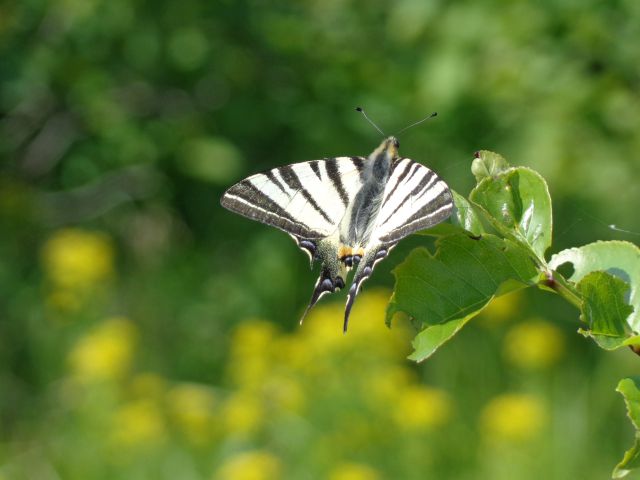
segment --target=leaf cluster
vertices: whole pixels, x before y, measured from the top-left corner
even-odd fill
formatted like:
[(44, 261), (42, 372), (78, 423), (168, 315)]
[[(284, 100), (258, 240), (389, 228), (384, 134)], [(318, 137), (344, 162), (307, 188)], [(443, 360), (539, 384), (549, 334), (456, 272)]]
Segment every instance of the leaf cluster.
[[(419, 331), (413, 342), (414, 351), (409, 358), (419, 362), (426, 359), (488, 305), (494, 298), (521, 288), (534, 287), (557, 294), (578, 308), (582, 325), (578, 331), (604, 349), (614, 350), (627, 345), (636, 353), (640, 352), (640, 249), (632, 243), (620, 241), (602, 241), (561, 251), (547, 258), (546, 253), (552, 245), (552, 205), (547, 185), (542, 176), (529, 168), (510, 166), (503, 157), (493, 152), (481, 151), (475, 154), (471, 169), (477, 182), (467, 198), (454, 192), (455, 211), (450, 222), (421, 233), (436, 237), (436, 249), (434, 254), (425, 248), (415, 249), (394, 271), (396, 280), (394, 292), (387, 310), (387, 324), (399, 311), (408, 315)], [(640, 392), (637, 381), (624, 379), (617, 390), (623, 394), (636, 430), (636, 443), (614, 470), (613, 477), (620, 478), (640, 463), (640, 441), (638, 407)]]

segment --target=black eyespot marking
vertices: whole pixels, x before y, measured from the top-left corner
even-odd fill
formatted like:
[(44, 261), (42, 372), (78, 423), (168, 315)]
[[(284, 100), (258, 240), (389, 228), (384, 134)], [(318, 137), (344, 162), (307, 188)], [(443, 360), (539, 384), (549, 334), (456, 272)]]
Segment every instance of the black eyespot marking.
[(347, 256), (342, 259), (344, 264), (348, 267), (352, 267), (353, 265), (353, 257), (351, 256)]
[(342, 289), (345, 287), (345, 283), (341, 276), (337, 276), (335, 281), (335, 285), (336, 289)]
[(359, 255), (354, 255), (353, 258), (353, 262), (356, 266), (359, 263), (362, 257)]
[(333, 283), (330, 278), (324, 278), (322, 281), (320, 290), (323, 291), (327, 291), (332, 292), (334, 289)]
[(380, 249), (376, 254), (375, 258), (376, 260), (380, 259), (385, 258), (387, 254), (387, 250), (385, 249)]
[(307, 240), (300, 240), (298, 244), (300, 248), (304, 248), (312, 254), (312, 257), (315, 253), (316, 251), (316, 246), (314, 242)]

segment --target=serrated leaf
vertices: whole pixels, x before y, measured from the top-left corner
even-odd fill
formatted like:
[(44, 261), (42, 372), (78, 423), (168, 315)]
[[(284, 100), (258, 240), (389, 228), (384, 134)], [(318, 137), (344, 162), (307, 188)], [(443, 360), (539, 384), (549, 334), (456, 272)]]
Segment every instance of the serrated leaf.
[(618, 241), (600, 241), (577, 248), (573, 248), (562, 251), (552, 256), (548, 266), (555, 270), (567, 263), (572, 264), (574, 269), (573, 274), (569, 277), (570, 281), (578, 283), (589, 273), (595, 271), (605, 271), (628, 283), (630, 287), (629, 296), (624, 299), (634, 308), (625, 321), (635, 333), (640, 333), (640, 249), (630, 242)]
[(393, 272), (396, 278), (395, 289), (387, 310), (387, 323), (398, 312), (405, 312), (425, 328), (417, 337), (413, 359), (424, 360), (474, 316), (495, 296), (536, 282), (538, 273), (527, 249), (511, 241), (488, 234), (473, 238), (466, 234), (457, 234), (440, 238), (436, 243), (437, 249), (434, 255), (424, 248), (415, 249)]
[(640, 467), (640, 377), (623, 378), (619, 383), (616, 390), (622, 394), (627, 408), (627, 415), (631, 421), (636, 431), (634, 444), (625, 454), (622, 460), (616, 466), (612, 474), (612, 478), (622, 478), (635, 469)]
[(490, 177), (495, 177), (505, 170), (509, 168), (509, 165), (503, 157), (497, 153), (485, 150), (477, 151), (471, 166), (471, 170), (478, 183), (485, 178)]
[(582, 298), (581, 317), (589, 326), (589, 330), (581, 331), (585, 336), (591, 336), (601, 348), (612, 350), (631, 343), (628, 341), (637, 341), (626, 321), (629, 314), (633, 311), (632, 307), (625, 302), (625, 294), (630, 289), (627, 283), (603, 271), (595, 271), (584, 276), (577, 286)]
[(552, 234), (552, 218), (551, 201), (546, 182), (536, 171), (523, 167), (508, 169), (493, 177), (486, 177), (473, 189), (469, 197), (471, 201), (480, 206), (486, 213), (487, 218), (498, 232), (507, 237), (512, 238), (529, 246), (540, 259), (544, 259), (544, 253), (551, 244)]
[(479, 235), (485, 232), (480, 220), (474, 208), (466, 198), (452, 190), (452, 194), (454, 202), (454, 210), (450, 218), (450, 222), (443, 222), (429, 229), (421, 231), (420, 234), (431, 236), (442, 236), (461, 233), (465, 230), (475, 235)]

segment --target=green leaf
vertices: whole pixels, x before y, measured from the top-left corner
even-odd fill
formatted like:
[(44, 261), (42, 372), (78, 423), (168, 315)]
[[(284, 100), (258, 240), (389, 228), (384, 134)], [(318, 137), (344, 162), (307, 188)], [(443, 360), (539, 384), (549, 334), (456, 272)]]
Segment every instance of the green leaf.
[(441, 324), (430, 326), (424, 329), (416, 335), (412, 343), (414, 352), (407, 358), (414, 361), (420, 362), (426, 359), (434, 353), (438, 348), (452, 337), (470, 320), (481, 312), (488, 304), (490, 300), (478, 309), (463, 317), (451, 320)]
[(481, 221), (477, 213), (471, 203), (466, 198), (454, 191), (452, 191), (454, 201), (455, 209), (451, 219), (451, 223), (458, 226), (467, 231), (477, 236), (485, 232)]
[(470, 200), (483, 208), (487, 219), (498, 232), (505, 236), (526, 244), (534, 251), (538, 258), (543, 259), (545, 252), (551, 244), (552, 234), (552, 218), (551, 201), (546, 183), (538, 173), (525, 167), (517, 167), (501, 171), (497, 176), (486, 177), (478, 183), (469, 196)]
[(627, 283), (605, 272), (598, 271), (587, 274), (578, 284), (578, 290), (583, 297), (581, 318), (589, 325), (589, 330), (580, 330), (583, 335), (592, 337), (601, 348), (612, 350), (625, 345), (636, 344), (640, 341), (638, 337), (634, 336), (626, 322), (628, 316), (633, 311), (632, 307), (625, 302), (625, 294), (630, 289)]
[(605, 271), (627, 282), (630, 287), (628, 298), (624, 298), (634, 309), (625, 321), (635, 333), (640, 332), (640, 249), (630, 242), (618, 241), (600, 241), (577, 248), (573, 248), (562, 251), (552, 256), (548, 266), (555, 270), (567, 263), (572, 264), (574, 270), (569, 280), (576, 283), (580, 282), (585, 276), (594, 271)]
[(633, 470), (640, 467), (640, 377), (624, 378), (619, 383), (616, 390), (622, 394), (627, 408), (627, 414), (635, 429), (635, 439), (634, 444), (625, 454), (622, 460), (616, 466), (612, 474), (612, 478), (621, 478), (625, 476)]
[(463, 196), (452, 190), (454, 205), (454, 210), (450, 218), (450, 222), (443, 222), (429, 229), (421, 231), (420, 234), (431, 236), (442, 236), (461, 233), (465, 230), (477, 236), (485, 232), (480, 219), (472, 204)]
[(497, 153), (485, 150), (482, 150), (477, 152), (471, 166), (471, 170), (478, 183), (486, 177), (495, 177), (510, 167), (509, 165), (503, 157)]
[(473, 238), (466, 234), (456, 234), (438, 239), (436, 252), (433, 256), (428, 250), (421, 248), (413, 250), (403, 263), (394, 269), (396, 284), (387, 312), (388, 324), (396, 312), (404, 312), (425, 328), (415, 339), (415, 351), (410, 358), (420, 361), (429, 356), (483, 308), (493, 297), (536, 282), (538, 273), (527, 249), (511, 241), (488, 234)]

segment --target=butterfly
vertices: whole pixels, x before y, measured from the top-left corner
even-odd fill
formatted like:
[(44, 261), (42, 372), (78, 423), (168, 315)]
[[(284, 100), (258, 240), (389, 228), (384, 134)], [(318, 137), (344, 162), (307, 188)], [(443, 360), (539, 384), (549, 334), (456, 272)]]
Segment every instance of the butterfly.
[(417, 231), (431, 227), (447, 219), (453, 211), (452, 195), (448, 185), (431, 170), (418, 162), (398, 155), (399, 141), (390, 135), (367, 157), (347, 156), (308, 161), (279, 167), (250, 176), (229, 188), (221, 198), (222, 206), (241, 215), (278, 228), (289, 234), (309, 257), (312, 265), (315, 260), (321, 263), (321, 271), (302, 319), (323, 295), (344, 289), (348, 271), (355, 268), (346, 303), (343, 328), (346, 333), (352, 306), (363, 282), (372, 274), (374, 268), (401, 239)]

